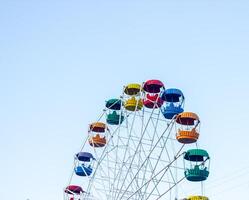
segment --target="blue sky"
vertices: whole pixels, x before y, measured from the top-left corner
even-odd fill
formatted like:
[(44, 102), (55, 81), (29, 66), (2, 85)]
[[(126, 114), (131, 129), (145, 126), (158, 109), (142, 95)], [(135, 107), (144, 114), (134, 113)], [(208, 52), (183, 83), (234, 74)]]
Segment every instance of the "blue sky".
[(119, 95), (124, 85), (130, 82), (140, 82), (154, 78), (162, 80), (167, 87), (176, 87), (182, 89), (186, 97), (186, 109), (198, 113), (202, 121), (200, 145), (208, 150), (212, 156), (210, 177), (206, 184), (206, 194), (213, 199), (244, 199), (249, 193), (248, 125), (249, 75), (249, 2), (240, 0), (236, 1), (209, 0), (149, 1), (144, 0), (110, 1), (56, 1), (16, 1), (1, 1), (0, 12), (0, 127), (1, 138), (0, 142), (1, 170), (0, 194), (2, 199), (18, 200), (23, 199), (49, 200), (62, 198), (62, 189), (67, 182), (71, 169), (74, 155), (79, 149), (87, 133), (87, 125), (97, 119), (104, 105), (104, 100)]

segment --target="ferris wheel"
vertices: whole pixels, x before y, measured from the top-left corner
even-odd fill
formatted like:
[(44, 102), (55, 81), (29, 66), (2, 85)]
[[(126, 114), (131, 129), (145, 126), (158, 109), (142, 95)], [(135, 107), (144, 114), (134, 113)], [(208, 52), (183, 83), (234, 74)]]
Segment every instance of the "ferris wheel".
[[(197, 142), (199, 138), (200, 128), (200, 120), (197, 114), (190, 112), (184, 112), (184, 108), (185, 98), (181, 90), (174, 88), (166, 89), (163, 83), (158, 80), (149, 80), (141, 84), (135, 83), (125, 85), (119, 98), (111, 98), (105, 102), (105, 107), (100, 117), (97, 121), (90, 124), (82, 148), (74, 155), (74, 166), (68, 185), (64, 190), (64, 200), (145, 200), (154, 200), (163, 199), (174, 200), (178, 199), (197, 200), (209, 200), (204, 196), (203, 183), (209, 176), (209, 164), (210, 158), (208, 152), (198, 147)], [(191, 184), (191, 182), (200, 183), (201, 192), (197, 194), (191, 194), (187, 191), (182, 192), (182, 185)]]

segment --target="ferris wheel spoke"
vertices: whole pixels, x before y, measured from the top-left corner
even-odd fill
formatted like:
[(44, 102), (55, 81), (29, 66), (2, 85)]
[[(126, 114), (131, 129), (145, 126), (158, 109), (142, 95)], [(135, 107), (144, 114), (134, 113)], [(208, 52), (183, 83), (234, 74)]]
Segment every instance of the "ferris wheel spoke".
[[(169, 134), (168, 136), (165, 141), (163, 137), (162, 140), (163, 145), (164, 143), (163, 147), (165, 150), (166, 154), (168, 158), (167, 160), (170, 162), (171, 162), (171, 160), (167, 147), (166, 149), (166, 144), (169, 137)], [(171, 168), (169, 168), (169, 173), (171, 177), (171, 178), (173, 181), (174, 184), (176, 181), (172, 172)], [(153, 171), (153, 173), (155, 169), (156, 169), (159, 162), (159, 160), (160, 160), (162, 159), (157, 159), (155, 167)], [(172, 131), (173, 125), (172, 125), (169, 131), (170, 132)], [(149, 185), (149, 183), (145, 189), (146, 190), (148, 189)], [(173, 155), (178, 155), (174, 153), (176, 152), (175, 151), (173, 151)], [(180, 152), (184, 145), (180, 148), (179, 152)], [(174, 168), (177, 169), (177, 167)], [(162, 153), (163, 151), (160, 152)], [(160, 155), (161, 158), (161, 153)], [(153, 174), (152, 175), (153, 177)], [(161, 182), (161, 179), (160, 180)]]
[[(151, 119), (151, 117), (154, 111), (154, 107), (147, 122), (144, 129), (143, 128), (142, 134), (140, 138), (140, 140), (136, 150), (137, 152), (137, 150), (139, 146), (140, 144), (141, 146), (141, 141), (143, 138), (146, 132), (146, 129)], [(151, 151), (145, 160), (142, 164), (141, 166), (143, 167), (146, 162), (146, 161), (149, 157), (152, 152), (153, 151)], [(135, 179), (138, 175), (139, 171), (138, 171), (135, 176), (132, 180), (133, 182)], [(165, 133), (171, 123), (173, 122), (171, 121), (168, 125), (165, 131), (164, 131)], [(135, 151), (135, 153), (133, 159), (134, 160), (136, 153)], [(131, 184), (132, 182), (128, 185), (127, 190), (128, 188)], [(156, 143), (157, 144), (159, 143), (159, 139)], [(122, 184), (121, 188), (122, 188), (124, 184)], [(155, 145), (153, 148), (154, 148), (157, 146)], [(123, 198), (121, 197), (125, 194), (123, 193), (124, 194), (120, 197)], [(162, 133), (161, 137), (163, 135)], [(129, 172), (125, 173), (128, 174), (128, 173)], [(141, 168), (140, 169), (141, 171)]]
[[(155, 168), (156, 168), (157, 164), (156, 165), (154, 169), (153, 170), (152, 169), (153, 173)], [(146, 186), (145, 191), (147, 190), (148, 186), (147, 184), (147, 188)], [(160, 159), (157, 159), (158, 162)], [(179, 152), (180, 152), (182, 148), (181, 148)], [(163, 143), (166, 144), (166, 142)], [(153, 188), (155, 189), (157, 187)], [(166, 150), (167, 150), (167, 149), (166, 148)], [(161, 152), (162, 152), (162, 151), (161, 150)], [(170, 159), (169, 158), (169, 160), (170, 160)], [(162, 175), (162, 177), (163, 177), (163, 176)], [(152, 178), (152, 180), (153, 180), (153, 179)], [(153, 191), (154, 191), (154, 190), (153, 190)]]
[[(156, 142), (156, 143), (151, 150), (144, 161), (141, 165), (139, 169), (135, 175), (135, 177), (136, 177), (141, 169), (145, 164), (150, 157), (150, 156), (156, 147), (158, 143), (159, 143), (161, 138), (163, 137), (164, 133), (166, 133), (168, 129), (172, 123), (174, 121), (171, 120), (169, 124), (168, 124), (166, 128), (163, 132), (159, 138)], [(129, 185), (128, 186), (129, 188)]]
[[(160, 114), (161, 113), (157, 113), (156, 124), (153, 128), (154, 128), (153, 134), (151, 140), (150, 138), (151, 143), (150, 141), (149, 153), (150, 152), (153, 146), (154, 141), (155, 139), (157, 126), (159, 121)], [(148, 166), (148, 164), (152, 172), (151, 174), (155, 173), (154, 172), (154, 170), (151, 163), (149, 159), (148, 158), (147, 164), (145, 166), (145, 171), (147, 170)], [(146, 179), (146, 173), (143, 174), (143, 179), (141, 183), (142, 186), (143, 184)], [(148, 193), (144, 192), (148, 190), (145, 187), (143, 194), (142, 196), (141, 194), (141, 199), (145, 198), (143, 197)], [(153, 118), (151, 121), (154, 126), (153, 120)], [(159, 194), (159, 190), (156, 188), (157, 189), (157, 193)], [(153, 179), (153, 182), (158, 181), (156, 180), (154, 181)], [(160, 110), (158, 111), (160, 112)]]
[[(127, 131), (128, 137), (125, 150), (122, 163), (123, 163), (120, 168), (119, 171), (119, 172), (116, 178), (117, 182), (117, 188), (118, 187), (120, 182), (120, 178), (123, 171), (123, 168), (124, 166), (127, 153), (130, 153), (130, 149), (129, 146), (131, 138), (131, 136), (134, 125), (137, 113), (137, 111), (134, 112), (134, 113), (130, 129), (128, 125), (128, 119), (127, 122)], [(120, 195), (116, 193), (114, 197), (114, 199), (115, 199), (117, 195)], [(136, 109), (138, 105), (137, 103), (136, 106), (135, 111)], [(128, 116), (127, 111), (126, 112), (126, 116)], [(113, 184), (115, 184), (116, 182), (115, 180)]]
[[(131, 163), (134, 161), (136, 154), (141, 144), (143, 138), (146, 132), (146, 131), (143, 130), (146, 129), (150, 121), (150, 117), (146, 124), (144, 128), (145, 129), (141, 129), (141, 134), (139, 142), (136, 148), (136, 151), (135, 151), (133, 156), (132, 159)], [(129, 166), (129, 170), (127, 170), (125, 177), (125, 178), (127, 177), (129, 172), (131, 168), (131, 166)], [(121, 185), (121, 190), (122, 190), (124, 186), (124, 181)], [(150, 115), (151, 118), (152, 113), (153, 115), (154, 109), (154, 107)], [(116, 198), (117, 200), (118, 198), (120, 194), (120, 192)], [(136, 177), (136, 176), (132, 179), (133, 182), (134, 180)], [(124, 192), (120, 198), (122, 198), (122, 197), (125, 193)], [(130, 186), (132, 182), (128, 185)], [(143, 128), (143, 125), (142, 126)]]
[[(177, 159), (183, 154), (180, 154), (181, 151), (184, 145), (183, 144), (181, 148), (176, 155), (176, 157), (170, 164), (168, 168), (167, 167), (163, 174), (160, 178), (159, 180), (161, 181), (161, 180), (165, 175), (168, 169), (170, 172), (170, 174), (173, 181), (173, 185), (175, 186), (179, 183), (175, 181), (173, 175), (171, 171), (171, 168), (170, 168), (173, 163), (177, 162)], [(175, 188), (173, 187), (169, 187), (172, 188), (168, 190), (167, 191), (167, 192), (171, 192), (171, 190), (172, 189)], [(150, 195), (146, 198), (148, 199), (151, 195)], [(154, 189), (150, 192), (152, 193), (154, 190)], [(165, 192), (164, 195), (166, 194)]]
[[(105, 172), (102, 165), (99, 165), (100, 171), (99, 169), (100, 177), (105, 176), (103, 177), (108, 177), (108, 176)], [(108, 198), (108, 189), (106, 189), (106, 183), (105, 185), (106, 182), (102, 179), (101, 178), (101, 182), (103, 185), (104, 189), (106, 198)], [(95, 148), (94, 151), (96, 151)], [(108, 181), (109, 183), (109, 180)]]
[(185, 177), (182, 177), (181, 179), (176, 182), (178, 183), (176, 183), (172, 186), (167, 189), (169, 190), (167, 190), (156, 199), (156, 200), (160, 199), (170, 191), (177, 185), (185, 179)]
[[(118, 160), (120, 165), (122, 163), (123, 164), (121, 160), (117, 159), (115, 163), (118, 164)], [(128, 166), (127, 168), (126, 164), (130, 164), (127, 162), (126, 161), (124, 166), (126, 171), (127, 169), (128, 171)], [(114, 184), (112, 188), (116, 187), (115, 186)], [(131, 173), (131, 176), (133, 176), (133, 173)], [(110, 190), (113, 191), (115, 190)], [(114, 177), (115, 177), (115, 176), (114, 175)], [(121, 179), (122, 181), (122, 178)]]
[[(150, 193), (147, 197), (147, 198), (144, 199), (149, 199), (149, 198), (153, 193), (159, 183), (160, 181), (161, 183), (162, 178), (164, 178), (166, 173), (168, 172), (166, 171), (170, 171), (170, 166), (166, 169), (165, 169), (163, 173), (159, 179), (159, 181), (158, 181), (156, 186), (153, 188), (152, 188)], [(145, 190), (148, 188), (149, 184), (148, 182), (146, 189)], [(176, 183), (173, 179), (173, 183), (174, 185)], [(170, 184), (171, 186), (172, 182), (169, 182), (169, 186)]]
[(172, 163), (170, 163), (158, 172), (152, 177), (147, 181), (136, 191), (135, 191), (133, 195), (130, 196), (127, 200), (129, 199), (138, 192), (138, 190), (140, 190), (145, 186), (150, 183), (153, 179), (162, 173), (165, 173), (175, 160), (179, 158), (179, 157), (183, 155), (181, 154), (179, 154), (179, 155), (175, 157), (173, 161), (170, 162)]
[[(114, 165), (114, 177), (118, 176), (117, 175), (118, 164), (117, 161), (119, 157), (118, 158), (119, 154), (118, 156), (118, 152), (116, 149), (115, 154), (115, 159), (116, 157), (115, 161), (116, 161)], [(119, 126), (118, 135), (117, 133), (117, 138), (119, 138), (117, 141), (117, 149), (119, 146), (119, 142), (123, 140), (120, 139), (120, 131), (121, 133), (120, 128)], [(114, 183), (113, 182), (115, 181), (113, 181), (111, 186), (111, 190), (109, 191), (114, 191)], [(113, 198), (113, 192), (110, 192), (111, 198)]]

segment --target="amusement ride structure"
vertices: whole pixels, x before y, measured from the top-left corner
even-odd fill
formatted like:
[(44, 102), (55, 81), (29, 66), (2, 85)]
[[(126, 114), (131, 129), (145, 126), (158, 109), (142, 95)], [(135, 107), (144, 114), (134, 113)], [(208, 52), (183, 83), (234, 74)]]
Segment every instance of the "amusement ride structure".
[[(75, 153), (74, 160), (74, 166), (70, 176), (68, 186), (63, 190), (64, 194), (64, 200), (156, 200), (160, 199), (169, 200), (208, 200), (208, 197), (204, 196), (204, 189), (203, 182), (209, 177), (209, 166), (210, 158), (207, 151), (198, 147), (197, 142), (199, 138), (201, 122), (198, 115), (192, 112), (188, 112), (184, 111), (185, 98), (181, 90), (174, 88), (167, 89), (161, 81), (157, 80), (149, 80), (141, 84), (134, 83), (124, 86), (121, 96), (117, 98), (111, 98), (105, 102), (105, 107), (99, 119), (89, 125), (88, 132), (85, 136), (85, 140), (80, 151)], [(199, 185), (201, 191), (197, 194), (193, 194), (187, 191), (182, 192), (187, 184)]]

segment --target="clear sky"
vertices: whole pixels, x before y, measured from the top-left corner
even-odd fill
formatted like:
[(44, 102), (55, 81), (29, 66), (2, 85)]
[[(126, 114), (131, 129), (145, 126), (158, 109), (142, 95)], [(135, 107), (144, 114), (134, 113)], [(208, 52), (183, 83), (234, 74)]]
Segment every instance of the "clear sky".
[(0, 145), (0, 198), (15, 200), (49, 200), (62, 199), (62, 189), (67, 182), (71, 169), (74, 155), (79, 149), (87, 133), (87, 125), (97, 119), (104, 105), (104, 100), (119, 95), (124, 85), (130, 82), (140, 82), (154, 78), (162, 80), (167, 87), (176, 87), (182, 89), (186, 98), (186, 109), (198, 113), (202, 120), (200, 146), (208, 150), (212, 158), (210, 177), (206, 184), (206, 195), (215, 200), (228, 199), (246, 199), (249, 194), (249, 135), (248, 126), (249, 115), (249, 1), (237, 0), (149, 0), (102, 1), (68, 0), (41, 1), (23, 0), (2, 1), (0, 3)]

